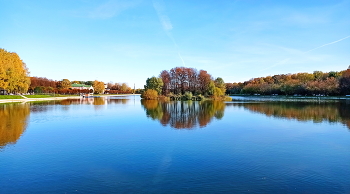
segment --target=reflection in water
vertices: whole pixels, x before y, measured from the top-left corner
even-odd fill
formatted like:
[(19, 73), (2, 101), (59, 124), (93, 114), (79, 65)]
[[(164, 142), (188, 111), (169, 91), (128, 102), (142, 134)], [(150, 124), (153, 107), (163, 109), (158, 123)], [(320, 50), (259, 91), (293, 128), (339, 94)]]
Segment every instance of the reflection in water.
[(45, 112), (51, 109), (52, 107), (46, 105), (64, 105), (61, 110), (67, 110), (71, 107), (69, 105), (85, 104), (92, 105), (97, 109), (103, 106), (99, 105), (112, 104), (126, 104), (130, 99), (116, 98), (111, 97), (111, 98), (98, 97), (96, 98), (85, 98), (69, 99), (57, 101), (50, 101), (34, 102), (19, 104), (0, 104), (0, 149), (8, 144), (15, 144), (25, 130), (27, 126), (28, 117), (30, 114), (30, 112)]
[(178, 101), (164, 102), (156, 100), (141, 100), (141, 104), (142, 104), (146, 111), (146, 115), (151, 118), (155, 120), (159, 120), (162, 125), (165, 126), (169, 124), (172, 127), (178, 129), (190, 129), (195, 127), (199, 124), (199, 127), (204, 127), (212, 121), (213, 117), (220, 119), (224, 116), (225, 104), (220, 101), (205, 101), (201, 102), (195, 101)]
[(56, 101), (55, 104), (67, 105), (78, 104), (87, 104), (96, 105), (115, 104), (128, 104), (126, 103), (130, 101), (130, 99), (121, 98), (111, 97), (107, 98), (103, 97), (92, 97), (88, 98), (84, 98), (68, 99), (60, 101)]
[(0, 149), (8, 144), (14, 144), (20, 137), (25, 130), (27, 126), (28, 117), (30, 113), (29, 104), (3, 104), (5, 105), (0, 105)]
[(299, 121), (312, 121), (316, 123), (321, 122), (327, 122), (334, 123), (339, 122), (345, 124), (350, 130), (350, 105), (343, 103), (326, 103), (322, 104), (310, 103), (230, 103), (226, 106), (234, 106), (243, 107), (251, 111), (264, 114), (268, 116), (274, 116), (272, 117), (291, 119), (295, 119)]
[[(126, 104), (131, 101), (129, 100), (131, 99), (108, 97), (109, 98), (101, 97), (92, 97), (88, 98), (75, 98), (62, 100), (54, 101), (31, 102), (29, 103), (31, 104), (50, 105), (63, 105), (68, 106), (65, 108), (69, 108), (68, 104), (69, 105), (77, 105), (81, 104), (90, 105), (95, 105), (97, 106), (109, 104)], [(35, 107), (35, 109), (32, 108), (31, 112), (32, 111), (34, 112), (39, 111), (46, 111), (43, 109), (47, 109), (50, 107), (41, 106), (43, 107)]]

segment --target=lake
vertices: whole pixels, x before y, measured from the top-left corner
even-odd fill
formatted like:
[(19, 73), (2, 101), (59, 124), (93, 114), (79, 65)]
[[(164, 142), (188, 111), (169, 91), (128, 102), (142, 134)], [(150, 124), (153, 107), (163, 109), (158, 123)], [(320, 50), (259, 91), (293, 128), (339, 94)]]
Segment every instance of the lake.
[(228, 193), (350, 193), (350, 104), (347, 100), (330, 102), (266, 102), (246, 101), (222, 102), (214, 101), (192, 102), (166, 102), (141, 100), (139, 96), (113, 96), (107, 97), (40, 102), (21, 104), (0, 104), (0, 193)]

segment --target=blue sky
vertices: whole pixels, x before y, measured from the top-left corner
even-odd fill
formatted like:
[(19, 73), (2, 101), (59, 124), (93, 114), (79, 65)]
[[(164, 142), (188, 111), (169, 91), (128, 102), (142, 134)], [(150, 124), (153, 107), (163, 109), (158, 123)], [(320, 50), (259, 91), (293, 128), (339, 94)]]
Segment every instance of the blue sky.
[(106, 82), (127, 82), (131, 87), (135, 83), (137, 88), (142, 88), (147, 77), (156, 76), (163, 70), (169, 70), (174, 67), (183, 66), (206, 70), (214, 77), (221, 77), (227, 82), (242, 82), (251, 78), (279, 74), (320, 71), (340, 71), (346, 69), (350, 64), (350, 0), (291, 0), (287, 1), (275, 0), (231, 0), (227, 1), (193, 0), (164, 1), (160, 0), (98, 0), (48, 0), (0, 0), (0, 47), (12, 52), (17, 52), (28, 67), (32, 76), (45, 77), (56, 80), (67, 79), (72, 80), (100, 80)]

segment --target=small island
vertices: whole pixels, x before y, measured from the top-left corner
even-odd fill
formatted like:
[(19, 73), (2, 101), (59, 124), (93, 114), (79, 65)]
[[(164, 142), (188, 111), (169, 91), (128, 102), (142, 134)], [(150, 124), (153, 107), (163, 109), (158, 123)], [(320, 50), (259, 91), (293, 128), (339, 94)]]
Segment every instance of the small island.
[(177, 100), (202, 100), (206, 99), (221, 100), (231, 101), (232, 99), (228, 96), (225, 95), (226, 89), (226, 85), (223, 79), (219, 77), (215, 79), (205, 70), (201, 70), (199, 71), (194, 68), (180, 67), (174, 67), (170, 71), (164, 70), (161, 72), (158, 78), (154, 76), (146, 80), (146, 84), (142, 92), (141, 97), (145, 99), (154, 99)]

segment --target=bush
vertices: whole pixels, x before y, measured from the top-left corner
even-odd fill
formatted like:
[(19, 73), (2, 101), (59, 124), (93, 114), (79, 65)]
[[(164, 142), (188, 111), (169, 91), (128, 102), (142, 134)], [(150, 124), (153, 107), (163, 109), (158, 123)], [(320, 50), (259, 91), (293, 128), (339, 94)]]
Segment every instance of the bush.
[(141, 94), (141, 98), (147, 99), (148, 100), (157, 99), (158, 97), (158, 92), (156, 90), (150, 89), (148, 89)]
[(232, 101), (232, 98), (228, 96), (225, 96), (225, 101)]
[(205, 97), (201, 95), (197, 95), (199, 96), (196, 96), (196, 100), (197, 100), (201, 101), (205, 99)]
[(193, 95), (192, 94), (191, 92), (185, 92), (185, 93), (182, 97), (183, 100), (192, 100)]

